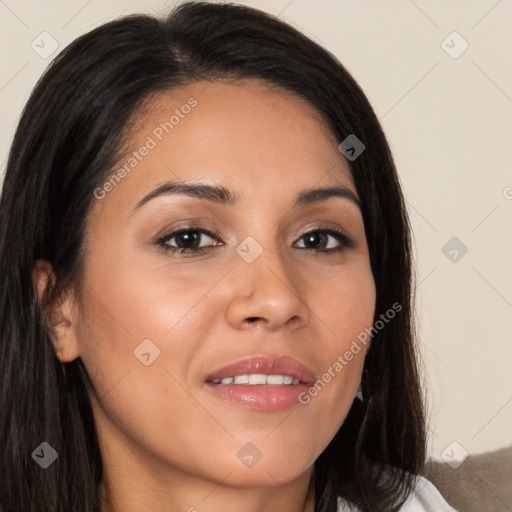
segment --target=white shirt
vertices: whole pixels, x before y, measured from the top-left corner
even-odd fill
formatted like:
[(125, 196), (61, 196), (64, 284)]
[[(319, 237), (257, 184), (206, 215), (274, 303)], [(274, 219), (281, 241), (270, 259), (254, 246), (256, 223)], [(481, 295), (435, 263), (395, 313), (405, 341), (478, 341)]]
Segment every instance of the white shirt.
[[(424, 477), (418, 476), (416, 479), (416, 485), (414, 490), (402, 507), (400, 508), (400, 512), (457, 512), (444, 499), (432, 483)], [(341, 497), (338, 497), (338, 512), (358, 512), (358, 509), (348, 505)]]

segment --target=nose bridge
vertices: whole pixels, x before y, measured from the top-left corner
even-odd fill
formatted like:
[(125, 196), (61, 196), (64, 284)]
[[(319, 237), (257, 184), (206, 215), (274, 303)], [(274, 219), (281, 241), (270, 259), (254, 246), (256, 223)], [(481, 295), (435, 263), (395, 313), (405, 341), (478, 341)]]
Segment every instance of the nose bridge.
[(287, 248), (283, 240), (284, 235), (279, 226), (285, 222), (287, 211), (281, 208), (277, 190), (273, 188), (270, 202), (267, 194), (260, 197), (261, 189), (254, 190), (252, 207), (245, 210), (244, 220), (247, 231), (246, 237), (236, 247), (237, 254), (242, 259), (241, 266), (246, 272), (242, 271), (242, 275), (254, 272), (252, 283), (252, 287), (265, 286), (270, 286), (274, 289), (274, 293), (285, 293), (298, 295), (299, 290), (297, 281), (300, 277), (294, 269), (290, 257), (292, 248)]
[(237, 253), (244, 262), (242, 273), (250, 274), (250, 283), (286, 289), (290, 293), (297, 294), (295, 281), (292, 267), (286, 259), (287, 257), (278, 241), (271, 233), (267, 233), (262, 236), (258, 236), (262, 243), (260, 243), (252, 236), (247, 237), (237, 248)]
[(279, 227), (276, 221), (281, 214), (279, 207), (275, 208), (275, 201), (269, 201), (268, 197), (259, 197), (259, 191), (255, 190), (252, 196), (253, 200), (253, 204), (250, 208), (246, 209), (244, 217), (245, 227), (248, 231), (246, 237), (240, 242), (236, 248), (236, 252), (246, 265), (250, 267), (256, 264), (256, 268), (260, 269), (265, 266), (274, 267), (280, 273), (286, 274), (284, 266), (283, 244), (280, 241)]

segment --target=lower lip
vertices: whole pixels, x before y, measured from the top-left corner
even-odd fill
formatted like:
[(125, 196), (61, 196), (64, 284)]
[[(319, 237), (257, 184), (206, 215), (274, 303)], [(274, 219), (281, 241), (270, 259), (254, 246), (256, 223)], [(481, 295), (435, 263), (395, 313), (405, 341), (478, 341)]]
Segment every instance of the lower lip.
[(233, 384), (225, 385), (206, 382), (207, 387), (220, 397), (238, 405), (257, 411), (271, 412), (280, 411), (301, 403), (299, 400), (300, 393), (307, 393), (309, 386), (305, 384), (275, 386), (267, 385), (253, 385)]

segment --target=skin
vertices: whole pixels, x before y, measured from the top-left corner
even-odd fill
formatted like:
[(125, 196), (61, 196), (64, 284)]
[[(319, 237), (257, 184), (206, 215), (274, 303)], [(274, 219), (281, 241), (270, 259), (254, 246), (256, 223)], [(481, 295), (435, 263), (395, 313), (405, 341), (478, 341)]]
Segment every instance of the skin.
[[(82, 297), (69, 292), (51, 311), (47, 325), (58, 357), (63, 363), (81, 357), (92, 382), (88, 386), (104, 462), (105, 478), (101, 486), (102, 511), (247, 511), (313, 512), (314, 494), (308, 491), (314, 463), (345, 419), (359, 385), (366, 350), (365, 346), (307, 405), (298, 404), (279, 412), (258, 412), (224, 401), (210, 392), (202, 382), (208, 373), (240, 358), (257, 354), (291, 356), (310, 368), (318, 378), (346, 352), (359, 333), (372, 325), (376, 295), (362, 217), (358, 206), (346, 198), (332, 197), (307, 206), (292, 207), (300, 191), (341, 184), (358, 197), (348, 164), (338, 147), (339, 142), (310, 104), (292, 94), (257, 81), (229, 83), (198, 83), (153, 96), (132, 127), (127, 148), (133, 152), (142, 146), (154, 129), (192, 96), (198, 103), (113, 190), (95, 202), (87, 223)], [(237, 205), (224, 205), (180, 194), (158, 197), (133, 210), (144, 196), (170, 179), (222, 185), (240, 197)], [(193, 219), (200, 228), (220, 232), (220, 240), (202, 234), (199, 243), (206, 248), (201, 254), (166, 252), (156, 241)], [(306, 248), (304, 234), (326, 226), (344, 230), (356, 245), (335, 251), (344, 245), (331, 234), (313, 240), (315, 248)], [(248, 264), (235, 250), (247, 236), (253, 237), (264, 250), (254, 262)], [(151, 339), (161, 354), (147, 367), (133, 353), (144, 339)], [(34, 269), (34, 282), (40, 296), (52, 274), (50, 263), (39, 260)], [(263, 455), (253, 467), (244, 466), (236, 453), (250, 441)], [(166, 243), (177, 246), (176, 237)]]

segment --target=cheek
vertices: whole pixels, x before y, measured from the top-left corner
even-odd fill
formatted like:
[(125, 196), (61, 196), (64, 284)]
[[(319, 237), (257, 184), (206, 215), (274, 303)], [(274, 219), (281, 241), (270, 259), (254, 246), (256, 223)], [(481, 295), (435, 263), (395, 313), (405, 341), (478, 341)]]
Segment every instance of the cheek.
[(351, 341), (357, 339), (357, 336), (367, 328), (371, 327), (375, 312), (376, 291), (373, 277), (369, 266), (362, 265), (358, 267), (352, 267), (326, 281), (322, 287), (318, 287), (318, 292), (312, 299), (311, 308), (316, 308), (315, 312), (324, 323), (331, 335), (329, 345), (331, 349), (343, 350), (349, 347)]
[(316, 383), (303, 398), (303, 402), (313, 405), (332, 418), (332, 436), (336, 432), (347, 414), (359, 385), (366, 353), (371, 339), (369, 334), (374, 318), (376, 294), (374, 280), (369, 266), (362, 266), (357, 269), (353, 268), (332, 278), (318, 290), (323, 292), (311, 297), (310, 306), (315, 315), (323, 325), (323, 331), (327, 333), (323, 338), (324, 342), (318, 349), (322, 352), (323, 369)]
[[(177, 466), (190, 466), (190, 454), (195, 454), (200, 448), (204, 454), (205, 463), (215, 467), (215, 454), (199, 443), (205, 432), (210, 432), (215, 440), (226, 434), (193, 396), (187, 388), (187, 372), (197, 355), (199, 341), (207, 330), (208, 320), (201, 317), (198, 304), (215, 282), (212, 277), (193, 283), (171, 279), (162, 272), (159, 280), (154, 270), (150, 273), (134, 266), (129, 271), (127, 266), (108, 264), (101, 265), (91, 265), (89, 272), (87, 310), (78, 334), (81, 345), (81, 357), (90, 376), (94, 389), (92, 400), (95, 416), (105, 443), (112, 444), (119, 438), (119, 432), (146, 451), (172, 462)], [(202, 467), (195, 467), (193, 471), (200, 472)]]

